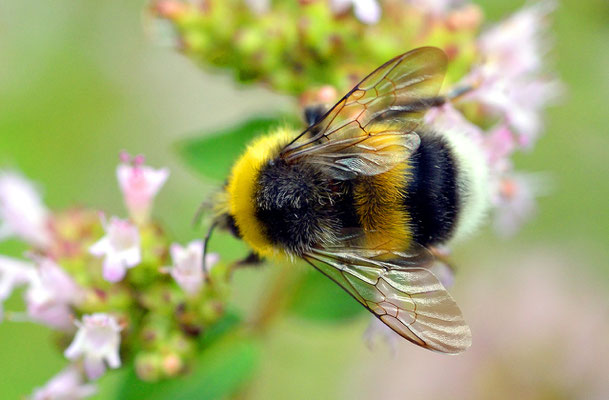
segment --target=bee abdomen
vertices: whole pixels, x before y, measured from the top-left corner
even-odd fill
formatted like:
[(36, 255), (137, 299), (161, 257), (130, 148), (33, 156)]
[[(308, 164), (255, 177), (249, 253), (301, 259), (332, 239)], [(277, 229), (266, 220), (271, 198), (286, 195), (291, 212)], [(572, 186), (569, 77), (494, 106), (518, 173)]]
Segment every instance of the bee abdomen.
[(405, 204), (411, 218), (411, 229), (414, 240), (423, 245), (432, 245), (443, 244), (472, 231), (484, 217), (488, 203), (486, 185), (486, 165), (479, 148), (460, 132), (437, 133), (425, 132), (421, 134), (421, 144), (410, 160), (410, 173), (407, 180)]
[(447, 241), (454, 231), (459, 211), (459, 194), (457, 188), (457, 180), (458, 170), (455, 158), (447, 141), (441, 135), (430, 133), (422, 133), (420, 146), (410, 159), (410, 165), (409, 176), (407, 180), (405, 205), (410, 216), (410, 228), (414, 240), (423, 245), (431, 245)]
[(336, 232), (340, 224), (340, 219), (333, 206), (333, 191), (322, 172), (310, 167), (298, 164), (290, 165), (279, 159), (275, 159), (263, 167), (258, 176), (255, 194), (255, 215), (263, 229), (263, 233), (272, 244), (281, 248), (290, 254), (299, 255), (316, 245), (332, 239), (332, 235)]

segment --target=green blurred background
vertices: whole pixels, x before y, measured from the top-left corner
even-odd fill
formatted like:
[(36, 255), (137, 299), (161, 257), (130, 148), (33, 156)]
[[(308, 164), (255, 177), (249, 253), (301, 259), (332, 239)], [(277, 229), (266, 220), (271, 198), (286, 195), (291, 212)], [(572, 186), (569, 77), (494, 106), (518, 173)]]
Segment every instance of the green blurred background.
[[(223, 74), (204, 73), (159, 37), (145, 12), (148, 2), (108, 0), (101, 2), (66, 0), (39, 2), (3, 0), (0, 6), (0, 166), (16, 167), (40, 184), (49, 208), (60, 209), (76, 204), (102, 208), (110, 213), (124, 214), (114, 172), (120, 149), (145, 154), (150, 165), (170, 167), (172, 175), (156, 201), (155, 214), (181, 243), (201, 235), (190, 227), (191, 217), (210, 186), (181, 162), (173, 146), (178, 140), (222, 128), (255, 115), (296, 109), (292, 100), (252, 87), (239, 87)], [(539, 214), (515, 239), (498, 239), (489, 228), (455, 252), (460, 271), (454, 292), (457, 299), (468, 296), (464, 282), (485, 273), (488, 280), (531, 258), (560, 263), (566, 280), (585, 278), (605, 301), (609, 282), (609, 167), (607, 161), (609, 142), (606, 103), (609, 95), (609, 3), (602, 0), (567, 0), (559, 2), (554, 21), (555, 51), (550, 55), (568, 89), (562, 103), (548, 111), (547, 132), (533, 152), (516, 158), (520, 170), (549, 172), (553, 191), (539, 200)], [(343, 325), (320, 325), (287, 318), (277, 321), (268, 333), (261, 366), (248, 390), (252, 398), (366, 398), (384, 368), (400, 364), (381, 346), (373, 353), (363, 345), (362, 334), (368, 321), (365, 317)], [(64, 358), (51, 343), (48, 330), (29, 324), (2, 322), (0, 330), (0, 399), (16, 399), (42, 384), (65, 364)], [(232, 303), (245, 311), (255, 308), (257, 297), (274, 270), (268, 269), (237, 272)], [(479, 2), (491, 22), (524, 4), (520, 1), (487, 0)], [(113, 389), (121, 374), (113, 373), (104, 378), (99, 398), (114, 398)], [(24, 250), (16, 241), (0, 242), (0, 253), (17, 256)], [(407, 364), (410, 352), (422, 357), (412, 346), (400, 344), (397, 359)], [(20, 306), (19, 296), (13, 296), (6, 308)], [(434, 378), (431, 373), (420, 379)]]

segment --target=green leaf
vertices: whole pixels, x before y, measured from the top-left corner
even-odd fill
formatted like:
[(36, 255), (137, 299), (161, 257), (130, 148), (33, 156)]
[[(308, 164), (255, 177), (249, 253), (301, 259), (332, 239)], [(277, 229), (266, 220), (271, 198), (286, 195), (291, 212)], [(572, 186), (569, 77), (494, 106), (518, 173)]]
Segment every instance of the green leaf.
[(242, 386), (253, 374), (257, 365), (260, 354), (259, 342), (241, 332), (233, 332), (215, 341), (201, 352), (196, 358), (191, 371), (188, 375), (155, 383), (148, 383), (140, 380), (132, 367), (123, 384), (117, 398), (128, 400), (142, 399), (153, 400), (163, 400), (167, 399), (178, 400), (208, 400), (225, 398), (237, 392)]
[(293, 314), (306, 319), (323, 322), (339, 322), (348, 320), (361, 315), (366, 312), (365, 308), (335, 283), (317, 271), (312, 271), (303, 276), (301, 283), (295, 291), (289, 309)]
[(178, 152), (187, 164), (208, 178), (221, 181), (225, 180), (229, 173), (232, 165), (245, 148), (248, 142), (258, 135), (263, 134), (279, 126), (289, 126), (298, 127), (299, 123), (297, 118), (286, 116), (270, 117), (255, 118), (238, 125), (216, 132), (207, 133), (195, 138), (185, 140), (177, 144)]
[(232, 330), (236, 328), (241, 321), (241, 317), (237, 313), (235, 310), (228, 308), (224, 313), (221, 319), (203, 333), (201, 340), (201, 344), (205, 347), (210, 347), (213, 343), (221, 338)]

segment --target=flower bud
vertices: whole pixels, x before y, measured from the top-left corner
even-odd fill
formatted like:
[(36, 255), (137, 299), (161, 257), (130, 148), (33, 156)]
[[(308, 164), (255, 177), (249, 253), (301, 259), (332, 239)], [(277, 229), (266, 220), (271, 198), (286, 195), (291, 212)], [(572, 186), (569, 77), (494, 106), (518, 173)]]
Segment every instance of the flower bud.
[(159, 170), (143, 165), (144, 160), (143, 156), (139, 156), (131, 157), (128, 153), (124, 152), (120, 154), (122, 163), (117, 168), (116, 174), (126, 205), (131, 217), (137, 224), (142, 225), (148, 222), (153, 201), (158, 192), (169, 176), (169, 171), (164, 168)]
[(184, 366), (183, 360), (175, 353), (170, 353), (163, 356), (162, 365), (163, 371), (165, 376), (172, 377), (178, 375), (182, 370)]
[(162, 358), (159, 354), (152, 352), (144, 352), (138, 354), (135, 359), (135, 368), (137, 376), (144, 381), (153, 382), (157, 381), (161, 378), (163, 370), (163, 362)]

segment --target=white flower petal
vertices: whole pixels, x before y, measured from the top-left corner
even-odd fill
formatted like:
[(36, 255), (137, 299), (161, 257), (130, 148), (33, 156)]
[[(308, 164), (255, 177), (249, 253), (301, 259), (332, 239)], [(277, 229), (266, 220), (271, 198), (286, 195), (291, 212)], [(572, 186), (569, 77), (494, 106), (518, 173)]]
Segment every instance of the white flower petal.
[(219, 254), (215, 253), (208, 253), (206, 256), (205, 261), (206, 259), (206, 266), (208, 273), (212, 268), (213, 266), (219, 262)]
[(376, 0), (353, 0), (354, 6), (354, 13), (357, 18), (361, 21), (367, 24), (376, 24), (380, 20), (382, 11), (380, 6)]
[[(201, 288), (204, 282), (204, 278), (202, 265), (203, 243), (201, 240), (196, 240), (189, 243), (185, 248), (177, 244), (172, 244), (170, 249), (173, 265), (170, 269), (171, 275), (182, 289), (190, 295), (195, 295)], [(205, 260), (208, 260), (215, 261), (216, 255), (207, 255)], [(208, 264), (209, 267), (214, 264)]]
[(36, 278), (36, 270), (32, 264), (13, 258), (0, 255), (0, 302), (8, 298), (16, 287), (31, 283)]
[(111, 351), (107, 354), (106, 353), (105, 359), (110, 367), (114, 369), (119, 368), (121, 365), (120, 357), (119, 356), (118, 349)]
[(141, 249), (138, 247), (132, 247), (120, 253), (120, 257), (123, 261), (126, 267), (130, 268), (136, 266), (141, 263)]
[(31, 398), (33, 400), (72, 400), (83, 399), (96, 393), (97, 390), (95, 385), (84, 383), (82, 374), (76, 366), (71, 365), (53, 377), (44, 387), (36, 389)]
[(126, 273), (126, 267), (122, 260), (114, 255), (107, 255), (104, 261), (103, 266), (103, 276), (106, 281), (113, 283), (119, 282), (125, 277)]
[(112, 250), (110, 244), (110, 243), (107, 237), (104, 237), (92, 245), (89, 249), (89, 252), (93, 255), (97, 256), (101, 256), (108, 252)]
[(93, 357), (86, 357), (84, 361), (84, 366), (87, 377), (91, 380), (96, 380), (100, 378), (104, 374), (106, 370), (106, 366), (101, 358)]
[(120, 338), (120, 332), (121, 328), (115, 318), (110, 315), (102, 313), (97, 313), (90, 315), (84, 315), (81, 323), (78, 324), (79, 329), (72, 343), (64, 353), (66, 357), (73, 359), (83, 356), (85, 365), (86, 372), (90, 379), (96, 379), (102, 375), (106, 369), (104, 362), (105, 359), (111, 368), (117, 368), (121, 365), (119, 356)]
[(14, 235), (37, 247), (45, 248), (51, 243), (51, 236), (48, 226), (48, 210), (44, 205), (39, 194), (34, 185), (18, 173), (5, 171), (0, 171), (0, 226), (2, 226), (0, 237), (5, 237), (10, 235)]
[(70, 345), (64, 352), (64, 356), (69, 359), (73, 360), (79, 357), (83, 352), (83, 347), (85, 343), (85, 332), (80, 328), (75, 337)]
[(113, 217), (103, 226), (107, 234), (90, 248), (90, 252), (97, 256), (105, 256), (103, 264), (103, 275), (106, 280), (113, 283), (120, 281), (125, 277), (126, 269), (137, 266), (141, 261), (141, 253), (139, 233), (137, 227), (125, 220)]

